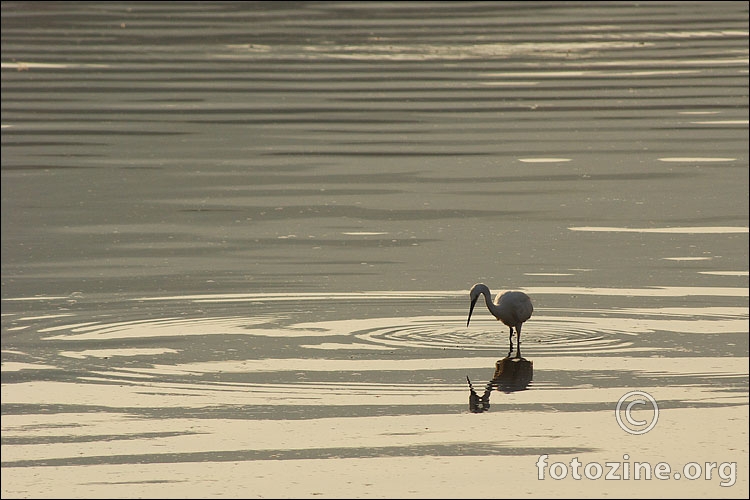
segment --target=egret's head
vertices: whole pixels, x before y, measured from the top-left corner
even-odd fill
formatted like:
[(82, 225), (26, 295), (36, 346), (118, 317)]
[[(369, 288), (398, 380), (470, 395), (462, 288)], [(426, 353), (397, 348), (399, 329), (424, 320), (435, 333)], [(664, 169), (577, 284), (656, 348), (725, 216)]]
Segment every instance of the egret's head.
[(476, 301), (481, 294), (483, 289), (487, 289), (486, 285), (485, 285), (481, 283), (476, 283), (478, 284), (473, 285), (471, 289), (470, 290), (470, 298), (472, 301)]
[(470, 319), (474, 308), (477, 301), (479, 297), (482, 293), (484, 289), (487, 289), (486, 285), (478, 283), (471, 288), (470, 293), (470, 299), (471, 301), (469, 315), (467, 321), (467, 328), (469, 325)]

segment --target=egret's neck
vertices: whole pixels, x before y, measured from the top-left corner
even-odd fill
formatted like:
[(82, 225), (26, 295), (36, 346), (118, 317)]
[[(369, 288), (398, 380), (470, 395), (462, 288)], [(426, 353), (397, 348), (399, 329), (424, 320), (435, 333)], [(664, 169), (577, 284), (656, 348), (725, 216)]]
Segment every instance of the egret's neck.
[(480, 291), (484, 297), (485, 302), (488, 309), (493, 315), (493, 316), (498, 317), (497, 306), (493, 303), (490, 290), (486, 287), (483, 287)]

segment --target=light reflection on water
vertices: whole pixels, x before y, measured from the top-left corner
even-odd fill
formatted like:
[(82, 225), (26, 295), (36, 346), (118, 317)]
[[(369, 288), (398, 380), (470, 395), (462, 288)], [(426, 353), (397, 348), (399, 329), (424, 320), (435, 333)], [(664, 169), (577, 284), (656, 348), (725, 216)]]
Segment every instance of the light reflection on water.
[[(324, 371), (325, 362), (331, 362), (330, 372), (339, 371), (342, 358), (386, 369), (396, 356), (403, 370), (410, 360), (425, 359), (436, 364), (435, 369), (448, 368), (445, 357), (455, 356), (481, 359), (489, 353), (499, 356), (506, 344), (508, 329), (482, 310), (471, 327), (466, 327), (467, 292), (438, 291), (364, 292), (353, 294), (312, 293), (287, 295), (281, 293), (147, 297), (117, 302), (121, 312), (106, 312), (97, 320), (73, 313), (39, 316), (4, 314), (3, 321), (6, 331), (22, 331), (27, 337), (38, 336), (39, 344), (27, 351), (5, 350), (18, 358), (3, 364), (3, 371), (14, 371), (28, 356), (47, 367), (55, 365), (54, 360), (129, 358), (155, 364), (170, 357), (176, 365), (206, 361), (218, 355), (225, 362), (256, 366), (260, 359), (268, 371), (284, 364), (301, 352), (317, 360), (316, 371)], [(733, 356), (746, 356), (739, 341), (748, 333), (748, 308), (744, 306), (680, 306), (672, 304), (653, 307), (606, 307), (594, 305), (605, 296), (665, 297), (672, 301), (685, 297), (747, 297), (747, 288), (687, 288), (661, 287), (637, 290), (559, 288), (528, 290), (537, 302), (546, 295), (567, 296), (574, 292), (590, 307), (537, 307), (523, 331), (522, 342), (525, 355), (546, 359), (594, 355), (668, 358), (688, 354), (706, 355), (714, 344), (739, 347), (741, 351), (729, 350)], [(331, 303), (356, 304), (361, 300), (361, 306), (350, 311), (347, 319), (326, 319)], [(140, 307), (127, 311), (132, 304), (158, 303), (159, 315), (149, 318), (138, 317)], [(395, 303), (413, 312), (408, 316), (386, 315)], [(212, 352), (203, 352), (195, 348), (211, 341), (221, 339)], [(190, 313), (190, 304), (201, 305), (201, 311)], [(31, 362), (23, 368), (33, 369)]]
[[(716, 422), (739, 420), (748, 403), (747, 306), (690, 307), (597, 307), (594, 301), (581, 308), (558, 307), (540, 308), (524, 326), (524, 351), (534, 362), (534, 379), (526, 391), (494, 393), (491, 410), (482, 417), (468, 415), (466, 376), (481, 384), (491, 377), (506, 331), (494, 320), (478, 317), (469, 329), (462, 314), (376, 317), (371, 311), (404, 300), (412, 310), (424, 310), (424, 295), (434, 311), (451, 311), (467, 305), (466, 293), (428, 292), (363, 292), (360, 297), (368, 307), (350, 312), (350, 319), (298, 319), (302, 307), (323, 318), (331, 303), (342, 304), (345, 297), (333, 294), (308, 295), (300, 302), (283, 295), (233, 297), (227, 302), (205, 296), (142, 297), (117, 304), (158, 304), (163, 316), (144, 320), (134, 309), (90, 321), (84, 312), (36, 317), (4, 314), (3, 325), (26, 321), (40, 341), (4, 354), (3, 383), (3, 468), (18, 477), (44, 467), (48, 476), (59, 467), (128, 467), (102, 485), (125, 480), (139, 482), (132, 469), (142, 463), (175, 467), (230, 462), (264, 464), (268, 462), (352, 458), (361, 460), (416, 456), (531, 457), (546, 453), (592, 455), (601, 444), (587, 436), (606, 435), (610, 446), (627, 446), (614, 424), (613, 407), (619, 396), (635, 387), (656, 397), (668, 425), (656, 438), (661, 450), (684, 433), (674, 422), (692, 422), (680, 412), (708, 412)], [(736, 341), (736, 353), (712, 356), (705, 346), (719, 338), (725, 348)], [(697, 343), (682, 353), (678, 342), (652, 345), (647, 340), (660, 337), (673, 340), (696, 337)], [(709, 296), (717, 290), (670, 290), (667, 298)], [(204, 307), (200, 317), (180, 317), (192, 303)], [(744, 297), (741, 288), (732, 293), (719, 289), (717, 297)], [(247, 306), (266, 312), (256, 316), (236, 313)], [(158, 472), (156, 481), (174, 476)]]
[[(195, 3), (182, 5), (71, 3), (37, 5), (3, 2), (2, 497), (371, 496), (487, 496), (483, 477), (518, 495), (567, 496), (718, 496), (715, 481), (629, 483), (536, 481), (534, 462), (542, 453), (605, 462), (630, 451), (636, 460), (736, 460), (747, 471), (748, 371), (747, 206), (747, 8), (741, 3), (607, 3), (572, 9), (564, 3)], [(494, 395), (489, 413), (469, 415), (466, 378), (481, 387), (505, 352), (508, 330), (483, 311), (467, 329), (468, 287), (474, 281), (521, 288), (533, 297), (536, 310), (523, 332), (523, 352), (535, 365), (528, 390)], [(614, 424), (614, 403), (632, 388), (653, 393), (664, 412), (660, 426), (636, 444)], [(747, 497), (746, 476), (731, 493)]]

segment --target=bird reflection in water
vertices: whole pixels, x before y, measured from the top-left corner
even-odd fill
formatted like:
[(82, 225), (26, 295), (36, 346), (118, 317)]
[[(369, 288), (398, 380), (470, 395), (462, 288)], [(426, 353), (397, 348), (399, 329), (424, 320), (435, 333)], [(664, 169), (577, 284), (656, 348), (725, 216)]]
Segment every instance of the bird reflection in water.
[(495, 371), (493, 377), (485, 386), (484, 393), (480, 396), (475, 390), (468, 376), (467, 379), (470, 391), (469, 400), (469, 408), (472, 413), (481, 413), (489, 410), (490, 406), (490, 395), (493, 389), (507, 393), (523, 390), (525, 390), (531, 382), (533, 377), (533, 362), (522, 358), (508, 356), (496, 362)]
[[(481, 413), (490, 409), (489, 399), (493, 388), (507, 393), (526, 389), (533, 377), (533, 362), (527, 360), (521, 356), (521, 331), (523, 323), (529, 319), (533, 312), (533, 307), (530, 297), (521, 291), (509, 291), (498, 294), (493, 302), (490, 290), (487, 286), (481, 283), (477, 283), (470, 289), (470, 308), (467, 323), (468, 327), (475, 306), (480, 296), (484, 296), (486, 306), (491, 314), (509, 328), (509, 337), (510, 347), (507, 357), (497, 361), (492, 379), (486, 384), (484, 393), (481, 397), (474, 389), (470, 380), (467, 376), (470, 391), (469, 404), (471, 413)], [(513, 352), (513, 337), (514, 329), (517, 337), (515, 357), (511, 357)]]

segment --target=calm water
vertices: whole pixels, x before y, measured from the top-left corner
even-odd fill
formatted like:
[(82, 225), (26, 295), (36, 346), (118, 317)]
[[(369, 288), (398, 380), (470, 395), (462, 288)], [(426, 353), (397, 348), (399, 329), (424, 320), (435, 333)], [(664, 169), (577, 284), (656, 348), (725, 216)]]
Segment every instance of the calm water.
[[(748, 481), (748, 3), (701, 3), (194, 3), (2, 3), (2, 497), (54, 496), (399, 496), (476, 496), (484, 473), (524, 496), (658, 494), (747, 497)], [(523, 329), (523, 354), (534, 363), (534, 380), (525, 392), (493, 393), (488, 413), (469, 413), (467, 376), (480, 389), (507, 351), (507, 330), (478, 306), (467, 329), (468, 290), (475, 282), (529, 293), (536, 310)], [(737, 462), (736, 480), (729, 486), (710, 481), (539, 481), (535, 463), (543, 453), (553, 462), (622, 460), (626, 452), (636, 460)], [(662, 411), (657, 427), (637, 440), (616, 425), (617, 399), (632, 389), (653, 393)]]

